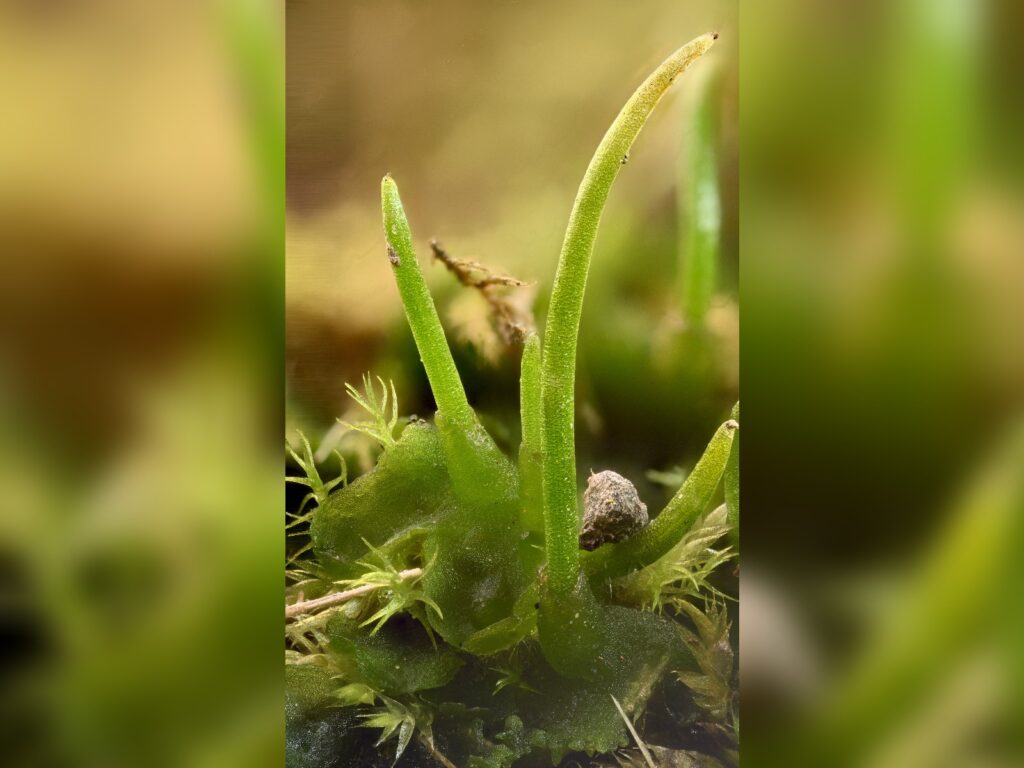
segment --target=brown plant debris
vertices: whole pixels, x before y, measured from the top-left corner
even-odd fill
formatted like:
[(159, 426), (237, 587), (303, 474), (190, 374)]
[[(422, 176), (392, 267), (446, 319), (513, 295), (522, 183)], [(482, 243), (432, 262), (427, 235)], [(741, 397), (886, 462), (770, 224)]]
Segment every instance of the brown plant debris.
[(477, 290), (485, 300), (491, 312), (492, 323), (503, 345), (507, 348), (521, 345), (527, 334), (536, 327), (529, 307), (532, 302), (532, 294), (517, 297), (509, 294), (508, 289), (525, 287), (533, 285), (511, 276), (497, 273), (479, 262), (455, 257), (448, 253), (435, 238), (429, 242), (434, 259), (439, 261), (465, 286)]

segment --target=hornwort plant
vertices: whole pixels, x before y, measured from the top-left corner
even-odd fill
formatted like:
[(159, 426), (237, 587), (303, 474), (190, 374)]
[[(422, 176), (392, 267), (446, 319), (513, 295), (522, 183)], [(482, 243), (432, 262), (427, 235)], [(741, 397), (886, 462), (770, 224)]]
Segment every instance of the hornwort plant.
[[(574, 396), (577, 337), (588, 270), (602, 209), (627, 154), (649, 115), (675, 78), (711, 47), (717, 35), (707, 33), (670, 55), (636, 90), (607, 131), (586, 171), (572, 210), (557, 267), (543, 341), (532, 331), (524, 341), (520, 387), (522, 441), (516, 462), (501, 452), (470, 406), (417, 259), (396, 182), (386, 175), (381, 190), (387, 256), (438, 408), (432, 424), (416, 418), (400, 424), (394, 389), (365, 377), (363, 394), (348, 388), (373, 419), (353, 427), (373, 436), (383, 448), (375, 469), (348, 483), (346, 468), (328, 483), (322, 479), (307, 440), (292, 457), (306, 475), (288, 479), (311, 489), (288, 526), (310, 540), (287, 563), (286, 639), (288, 764), (293, 766), (374, 765), (405, 759), (408, 763), (485, 768), (556, 764), (572, 752), (648, 766), (671, 746), (646, 745), (632, 722), (654, 696), (684, 697), (691, 712), (687, 724), (704, 727), (727, 760), (734, 756), (736, 725), (732, 704), (733, 661), (723, 595), (707, 582), (713, 570), (736, 556), (731, 547), (712, 548), (738, 525), (738, 461), (734, 449), (739, 408), (712, 436), (705, 451), (667, 506), (650, 520), (630, 482), (608, 470), (591, 477), (581, 516), (575, 459)], [(725, 475), (725, 504), (707, 512)], [(380, 730), (376, 744), (369, 748), (360, 727)]]

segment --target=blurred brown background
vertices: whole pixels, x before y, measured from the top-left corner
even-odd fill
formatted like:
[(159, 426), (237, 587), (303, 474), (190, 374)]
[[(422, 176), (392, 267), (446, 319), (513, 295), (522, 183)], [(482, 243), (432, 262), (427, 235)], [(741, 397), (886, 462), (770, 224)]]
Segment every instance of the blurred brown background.
[(4, 656), (0, 685), (0, 761), (10, 766), (279, 765), (283, 758), (279, 632), (281, 588), (280, 374), (283, 278), (283, 8), (263, 0), (166, 3), (106, 0), (99, 2), (7, 2), (0, 4), (0, 253), (0, 640)]

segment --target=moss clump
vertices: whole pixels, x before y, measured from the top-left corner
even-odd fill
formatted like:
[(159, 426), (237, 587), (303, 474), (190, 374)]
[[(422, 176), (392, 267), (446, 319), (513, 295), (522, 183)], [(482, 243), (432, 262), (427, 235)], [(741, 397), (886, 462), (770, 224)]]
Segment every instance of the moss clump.
[[(374, 470), (324, 496), (309, 517), (310, 555), (291, 564), (294, 621), (286, 625), (289, 669), (288, 735), (290, 764), (329, 764), (333, 758), (310, 746), (318, 737), (338, 746), (346, 742), (333, 730), (346, 727), (336, 707), (359, 712), (361, 724), (375, 729), (397, 759), (413, 748), (428, 762), (495, 768), (558, 762), (567, 752), (603, 753), (627, 744), (627, 730), (616, 703), (635, 716), (670, 670), (702, 673), (679, 616), (654, 613), (649, 602), (622, 588), (621, 579), (653, 567), (662, 574), (665, 559), (703, 517), (720, 483), (738, 424), (730, 420), (713, 436), (706, 453), (666, 508), (647, 526), (647, 510), (630, 482), (610, 471), (595, 476), (587, 492), (582, 554), (579, 500), (576, 484), (573, 409), (576, 340), (589, 261), (603, 205), (628, 151), (652, 109), (675, 78), (711, 46), (714, 36), (705, 34), (674, 53), (638, 88), (607, 132), (581, 184), (560, 257), (543, 341), (534, 333), (525, 340), (521, 384), (522, 442), (517, 464), (501, 452), (469, 404), (417, 260), (397, 184), (385, 176), (381, 189), (386, 251), (438, 409), (432, 424), (415, 420), (400, 430), (393, 390), (378, 399), (368, 378), (366, 394), (352, 393), (373, 417), (362, 429), (380, 442), (384, 450)], [(326, 610), (304, 612), (303, 599), (342, 588)], [(699, 561), (706, 554), (686, 549), (686, 556)]]

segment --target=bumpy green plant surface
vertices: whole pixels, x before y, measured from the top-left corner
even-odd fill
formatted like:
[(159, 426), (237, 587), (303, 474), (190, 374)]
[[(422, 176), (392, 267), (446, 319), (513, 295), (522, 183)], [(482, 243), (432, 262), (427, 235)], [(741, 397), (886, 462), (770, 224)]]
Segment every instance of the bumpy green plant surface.
[[(349, 390), (371, 419), (353, 427), (373, 437), (383, 449), (375, 468), (349, 483), (343, 461), (341, 475), (325, 483), (304, 437), (304, 455), (291, 455), (306, 476), (288, 478), (311, 489), (289, 524), (290, 532), (310, 539), (288, 562), (288, 603), (286, 607), (287, 759), (290, 766), (437, 765), (484, 768), (559, 764), (570, 752), (593, 757), (631, 745), (627, 718), (638, 718), (653, 696), (684, 698), (691, 720), (728, 735), (732, 728), (732, 656), (721, 596), (708, 582), (714, 570), (735, 556), (724, 540), (738, 519), (738, 466), (734, 450), (738, 411), (719, 428), (669, 504), (644, 528), (630, 538), (583, 553), (578, 544), (581, 515), (574, 442), (574, 392), (577, 337), (591, 252), (608, 192), (647, 117), (676, 77), (711, 46), (716, 36), (703, 35), (671, 55), (634, 93), (606, 133), (581, 183), (560, 256), (543, 340), (532, 334), (524, 343), (521, 378), (522, 443), (515, 461), (501, 452), (469, 404), (414, 251), (412, 236), (394, 180), (384, 177), (381, 193), (387, 256), (438, 408), (432, 422), (399, 419), (394, 390), (365, 378), (363, 392)], [(727, 505), (712, 508), (728, 466)]]

